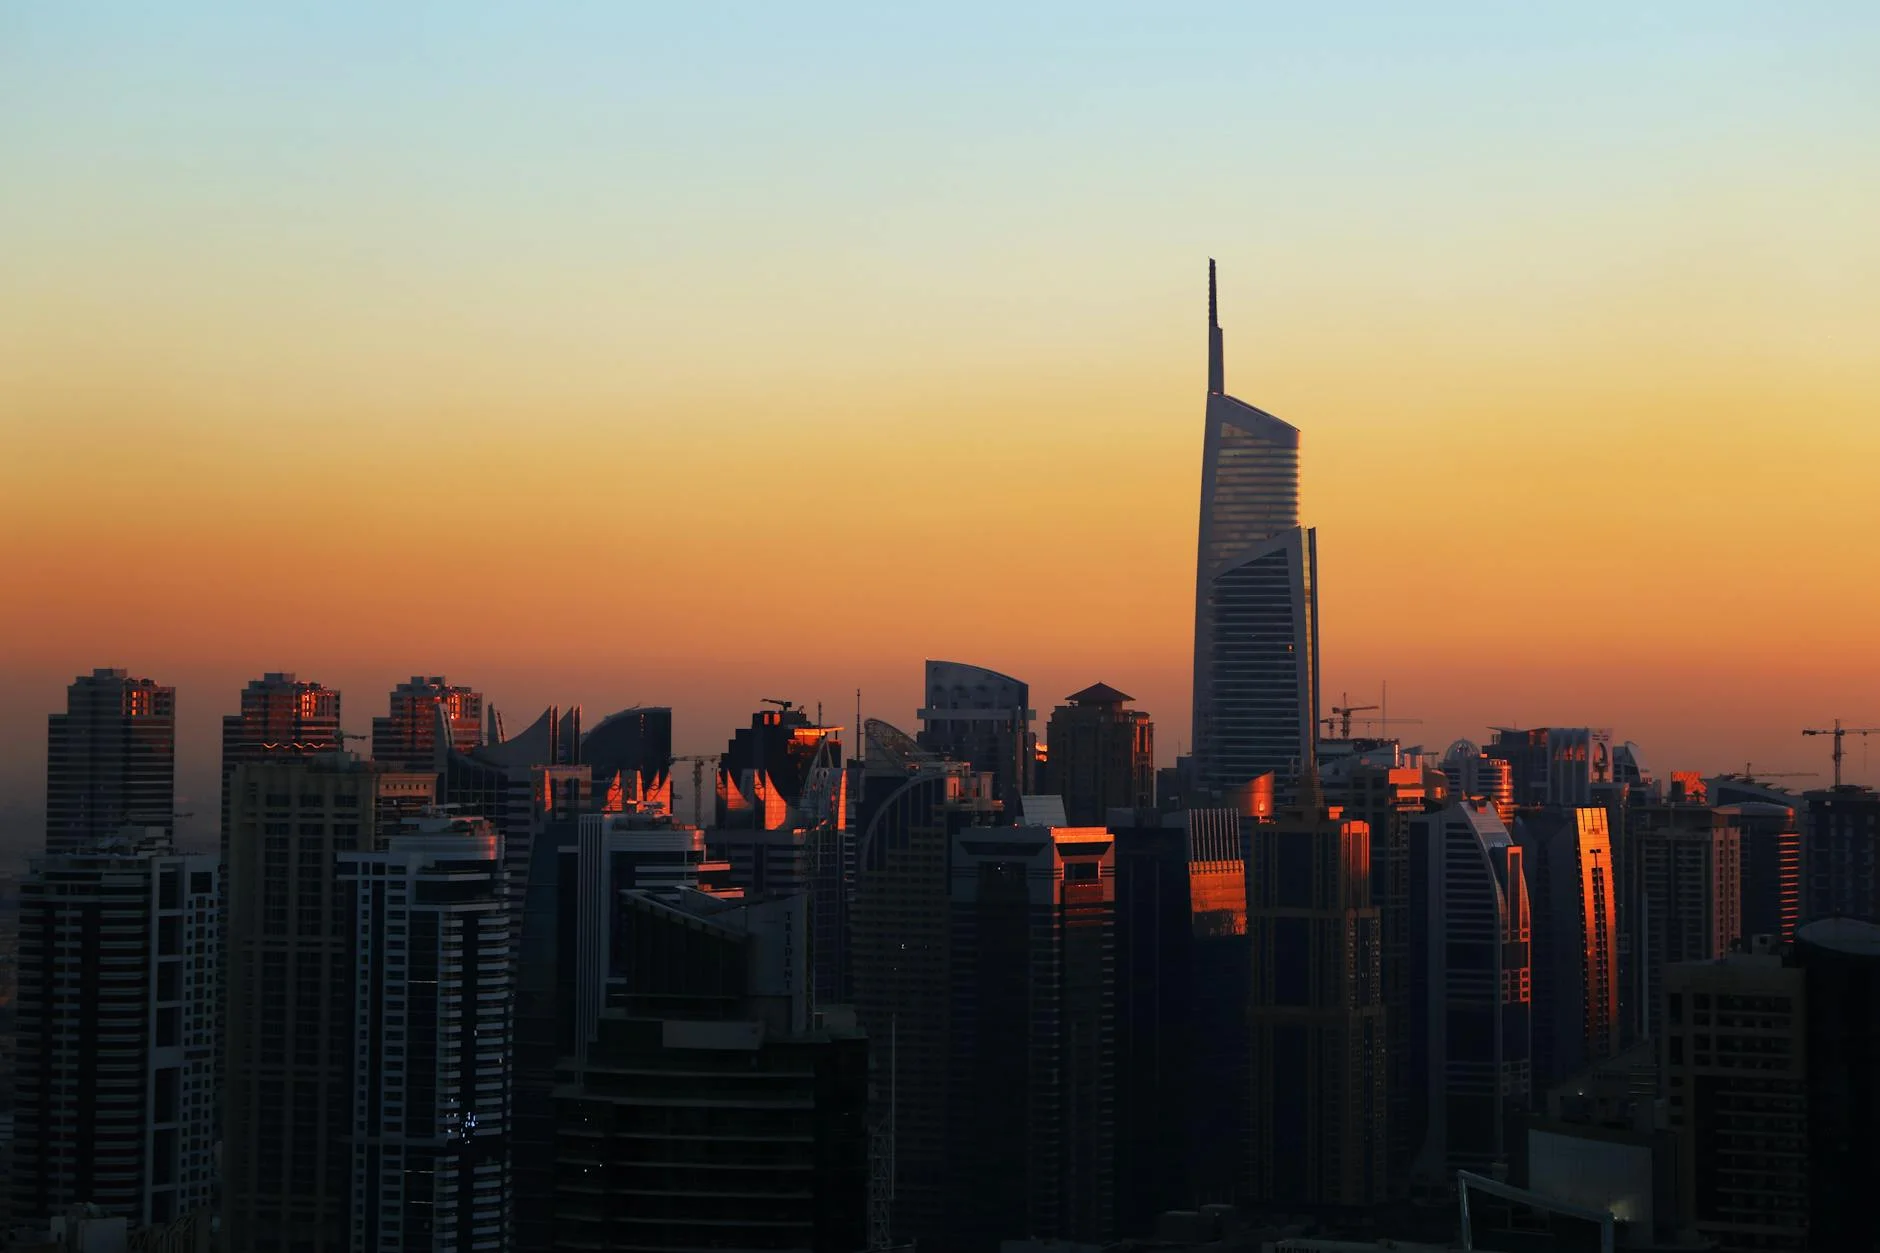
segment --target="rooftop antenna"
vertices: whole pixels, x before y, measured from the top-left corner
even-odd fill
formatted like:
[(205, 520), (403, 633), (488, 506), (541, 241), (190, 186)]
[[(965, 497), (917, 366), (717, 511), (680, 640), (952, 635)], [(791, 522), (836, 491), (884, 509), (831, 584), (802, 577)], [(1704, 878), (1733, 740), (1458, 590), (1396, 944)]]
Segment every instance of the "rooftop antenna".
[(1224, 358), (1222, 332), (1218, 319), (1218, 309), (1215, 259), (1209, 258), (1209, 393), (1216, 395), (1224, 394)]

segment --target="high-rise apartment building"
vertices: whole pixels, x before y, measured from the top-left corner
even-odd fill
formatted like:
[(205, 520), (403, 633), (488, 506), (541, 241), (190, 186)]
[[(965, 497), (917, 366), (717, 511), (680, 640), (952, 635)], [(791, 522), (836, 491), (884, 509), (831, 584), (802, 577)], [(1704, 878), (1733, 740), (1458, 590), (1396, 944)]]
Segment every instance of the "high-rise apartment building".
[(1349, 769), (1335, 798), (1343, 802), (1345, 816), (1364, 822), (1369, 830), (1371, 899), (1378, 912), (1380, 979), (1385, 1010), (1386, 1046), (1385, 1050), (1389, 1189), (1395, 1197), (1408, 1188), (1410, 1162), (1417, 1146), (1411, 1140), (1412, 1108), (1421, 1091), (1422, 1077), (1411, 1072), (1412, 984), (1411, 902), (1412, 858), (1417, 846), (1417, 822), (1423, 814), (1445, 807), (1451, 794), (1445, 773), (1428, 765), (1374, 765), (1361, 763)]
[(1484, 751), (1487, 755), (1510, 763), (1514, 804), (1518, 806), (1584, 807), (1596, 803), (1594, 786), (1613, 782), (1613, 768), (1610, 729), (1545, 727), (1529, 729), (1495, 728), (1495, 738)]
[(1845, 785), (1833, 788), (1810, 791), (1804, 797), (1806, 813), (1802, 863), (1805, 878), (1802, 917), (1807, 920), (1844, 917), (1880, 923), (1880, 815), (1880, 792), (1865, 787)]
[(1442, 769), (1448, 781), (1450, 795), (1459, 800), (1478, 799), (1488, 801), (1505, 826), (1511, 827), (1515, 819), (1515, 807), (1512, 765), (1503, 758), (1489, 756), (1471, 741), (1464, 739), (1451, 743), (1442, 761)]
[(1110, 828), (1116, 843), (1115, 1011), (1118, 1226), (1122, 1236), (1145, 1236), (1162, 1212), (1233, 1203), (1245, 1195), (1250, 1169), (1249, 1142), (1251, 1083), (1248, 1009), (1252, 972), (1241, 814), (1218, 809), (1163, 814), (1142, 810)]
[(949, 1224), (950, 1122), (967, 1111), (950, 1101), (953, 963), (950, 869), (954, 834), (1002, 821), (1003, 805), (994, 795), (992, 780), (963, 763), (944, 761), (896, 728), (872, 719), (867, 726), (853, 929), (854, 997), (861, 1028), (876, 1045), (872, 1051), (873, 1109), (893, 1112), (892, 1125), (879, 1128), (893, 1140), (892, 1229), (896, 1242), (940, 1239)]
[(1618, 1052), (1620, 1038), (1618, 948), (1618, 928), (1613, 857), (1606, 810), (1586, 807), (1528, 809), (1518, 817), (1512, 834), (1522, 849), (1531, 907), (1533, 988), (1532, 1031), (1533, 1082), (1540, 1091)]
[(991, 778), (995, 796), (1009, 808), (1015, 808), (1018, 797), (1033, 791), (1035, 737), (1030, 727), (1036, 715), (1030, 705), (1028, 684), (987, 668), (956, 662), (927, 660), (924, 673), (924, 704), (917, 714), (923, 726), (917, 737), (920, 746), (945, 758), (969, 765), (976, 773)]
[(1522, 853), (1488, 803), (1469, 800), (1423, 816), (1417, 823), (1411, 869), (1412, 1071), (1424, 1101), (1410, 1112), (1412, 1140), (1419, 1146), (1412, 1168), (1416, 1184), (1449, 1189), (1457, 1169), (1491, 1174), (1507, 1165), (1515, 1116), (1527, 1107), (1531, 1086), (1531, 925)]
[(1298, 782), (1313, 773), (1318, 727), (1319, 690), (1316, 535), (1299, 526), (1299, 430), (1225, 393), (1223, 334), (1218, 317), (1214, 262), (1209, 264), (1209, 375), (1206, 402), (1196, 581), (1193, 748), (1196, 780), (1204, 790), (1223, 796), (1262, 774), (1273, 773), (1281, 802), (1294, 798)]
[(1107, 1243), (1114, 1228), (1114, 840), (1104, 828), (1027, 827), (967, 828), (953, 838), (951, 876), (950, 1051), (948, 1184), (951, 1198), (946, 1244), (973, 1253), (995, 1250), (1015, 1232), (1082, 1243)]
[(1388, 1175), (1386, 1124), (1386, 1011), (1382, 992), (1379, 912), (1372, 900), (1370, 834), (1364, 822), (1342, 817), (1338, 809), (1315, 806), (1282, 811), (1276, 822), (1252, 825), (1248, 864), (1248, 929), (1254, 960), (1251, 1013), (1252, 1169), (1248, 1196), (1258, 1205), (1299, 1205), (1356, 1211), (1384, 1201)]
[(242, 763), (276, 757), (306, 757), (337, 751), (343, 747), (341, 732), (341, 694), (314, 681), (301, 681), (293, 673), (269, 672), (259, 679), (250, 681), (240, 694), (239, 712), (223, 717), (221, 749), (222, 781), (220, 831), (222, 860), (227, 861), (230, 818), (230, 783), (234, 770)]
[(466, 686), (449, 684), (443, 676), (413, 676), (390, 692), (388, 716), (372, 719), (372, 757), (382, 768), (405, 771), (433, 771), (437, 770), (438, 713), (441, 709), (450, 730), (450, 744), (465, 754), (483, 742), (484, 701), (481, 694)]
[(1662, 982), (1663, 1005), (1657, 1046), (1670, 1130), (1679, 1138), (1679, 1183), (1682, 1205), (1699, 1233), (1722, 1253), (1755, 1250), (1802, 1250), (1856, 1246), (1812, 1243), (1809, 1237), (1809, 1129), (1806, 989), (1803, 971), (1784, 961), (1777, 949), (1767, 947), (1665, 967)]
[(1794, 807), (1766, 802), (1749, 801), (1716, 807), (1726, 823), (1739, 831), (1740, 937), (1767, 935), (1783, 942), (1792, 940), (1801, 916), (1801, 872), (1802, 840)]
[(435, 800), (435, 774), (399, 773), (338, 753), (320, 757), (252, 762), (238, 766), (231, 781), (223, 1140), (223, 1218), (228, 1246), (256, 1253), (325, 1253), (352, 1248), (349, 1210), (352, 1187), (352, 1080), (355, 1061), (353, 892), (336, 878), (339, 855), (376, 849), (406, 814), (415, 814)]
[(1741, 919), (1740, 886), (1740, 834), (1728, 815), (1699, 802), (1633, 805), (1628, 812), (1628, 839), (1637, 907), (1627, 925), (1633, 930), (1634, 967), (1639, 984), (1634, 1004), (1641, 1013), (1637, 1034), (1652, 1038), (1658, 1033), (1663, 1005), (1661, 982), (1664, 969), (1673, 963), (1713, 961), (1727, 954), (1739, 935)]
[(67, 711), (48, 716), (46, 849), (51, 852), (87, 848), (129, 826), (174, 830), (175, 790), (175, 691), (148, 679), (131, 677), (126, 670), (101, 668), (67, 686)]
[(178, 855), (161, 828), (131, 829), (87, 848), (47, 853), (21, 882), (16, 1013), (14, 1217), (44, 1221), (76, 1205), (93, 1204), (137, 1227), (165, 1223), (210, 1205), (215, 1186), (214, 1063), (215, 993), (220, 943), (219, 872), (215, 857)]
[(349, 895), (352, 942), (349, 1225), (353, 1250), (503, 1253), (510, 1248), (511, 1186), (510, 1172), (512, 963), (507, 884), (501, 838), (484, 819), (434, 817), (410, 824), (372, 848), (337, 852), (338, 890)]
[(1051, 718), (1048, 733), (1053, 790), (1063, 797), (1067, 818), (1074, 825), (1102, 825), (1111, 810), (1153, 808), (1155, 779), (1153, 724), (1147, 712), (1123, 707), (1134, 698), (1100, 682), (1067, 697), (1069, 704), (1056, 707)]

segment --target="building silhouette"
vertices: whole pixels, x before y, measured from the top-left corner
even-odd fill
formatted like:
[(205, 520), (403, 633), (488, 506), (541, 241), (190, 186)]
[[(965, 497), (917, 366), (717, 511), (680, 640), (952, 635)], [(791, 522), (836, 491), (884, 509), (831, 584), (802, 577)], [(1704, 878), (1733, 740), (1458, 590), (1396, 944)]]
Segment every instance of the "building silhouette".
[(240, 694), (239, 712), (223, 717), (221, 745), (221, 773), (220, 846), (223, 863), (227, 862), (230, 813), (230, 780), (239, 764), (275, 757), (307, 757), (341, 750), (341, 693), (313, 681), (301, 681), (291, 672), (269, 672), (249, 682)]
[(1535, 1090), (1548, 1089), (1618, 1051), (1620, 1036), (1618, 949), (1618, 912), (1615, 897), (1614, 863), (1606, 810), (1597, 806), (1529, 809), (1519, 815), (1512, 834), (1522, 849), (1532, 915), (1532, 1059)]
[(1771, 936), (1784, 943), (1792, 940), (1801, 916), (1801, 869), (1802, 841), (1794, 807), (1764, 802), (1749, 801), (1716, 807), (1726, 823), (1739, 831), (1740, 937)]
[(924, 672), (925, 703), (917, 714), (923, 726), (916, 738), (921, 747), (942, 757), (970, 765), (975, 772), (991, 779), (994, 795), (1010, 808), (1015, 808), (1018, 797), (1034, 791), (1035, 737), (1030, 727), (1036, 713), (1030, 706), (1028, 684), (993, 670), (958, 662), (927, 660)]
[(1209, 261), (1209, 363), (1197, 561), (1193, 747), (1195, 779), (1202, 789), (1221, 796), (1261, 774), (1274, 773), (1279, 799), (1284, 803), (1314, 767), (1319, 707), (1316, 533), (1299, 528), (1299, 433), (1296, 428), (1225, 393), (1222, 331), (1218, 321), (1214, 263)]
[(612, 713), (586, 732), (579, 744), (579, 759), (590, 767), (597, 788), (603, 797), (616, 790), (640, 800), (671, 806), (672, 716), (671, 708), (635, 706)]
[(86, 849), (128, 827), (159, 828), (173, 834), (175, 815), (175, 690), (119, 669), (98, 668), (67, 686), (67, 711), (48, 715), (46, 850)]
[(1700, 1235), (1721, 1252), (1856, 1247), (1812, 1242), (1809, 1230), (1810, 1205), (1808, 1020), (1804, 973), (1764, 939), (1754, 950), (1667, 966), (1663, 972), (1661, 1028), (1656, 1044), (1666, 1100), (1668, 1126), (1679, 1141), (1679, 1189), (1682, 1206)]
[(1488, 756), (1474, 742), (1464, 739), (1451, 743), (1444, 756), (1441, 767), (1448, 780), (1450, 794), (1458, 800), (1478, 799), (1487, 801), (1495, 810), (1503, 825), (1511, 827), (1516, 817), (1512, 766), (1506, 759)]
[(1379, 911), (1372, 899), (1370, 833), (1363, 821), (1344, 818), (1338, 809), (1318, 805), (1281, 811), (1277, 821), (1252, 825), (1247, 866), (1248, 932), (1254, 959), (1251, 1012), (1252, 1168), (1248, 1197), (1255, 1205), (1320, 1207), (1351, 1213), (1384, 1201), (1388, 1176), (1386, 1121), (1386, 1011), (1382, 992)]
[(1149, 809), (1154, 807), (1155, 778), (1153, 724), (1147, 712), (1123, 708), (1132, 697), (1100, 682), (1067, 697), (1069, 704), (1056, 707), (1049, 723), (1050, 766), (1054, 790), (1063, 797), (1068, 821), (1074, 825), (1103, 825), (1111, 810)]
[(1119, 1234), (1145, 1236), (1160, 1213), (1234, 1202), (1245, 1195), (1250, 1171), (1249, 1143), (1251, 1084), (1248, 1010), (1252, 973), (1241, 815), (1229, 809), (1171, 812), (1139, 811), (1112, 825), (1116, 870), (1116, 1125)]
[(978, 774), (966, 763), (945, 760), (890, 724), (871, 719), (866, 725), (857, 874), (852, 933), (855, 1006), (862, 1029), (873, 1043), (871, 1083), (879, 1137), (891, 1146), (891, 1230), (897, 1243), (940, 1239), (949, 1229), (950, 1178), (957, 1161), (949, 1152), (950, 1123), (969, 1109), (950, 1100), (953, 1010), (951, 871), (954, 834), (1002, 821), (1004, 814), (990, 777)]
[(215, 856), (179, 855), (161, 828), (127, 828), (113, 838), (36, 858), (19, 888), (18, 974), (12, 1083), (18, 1143), (11, 1186), (13, 1215), (42, 1222), (76, 1205), (93, 1204), (137, 1228), (168, 1222), (210, 1205), (215, 1183), (214, 1040), (220, 933), (220, 876)]
[(449, 684), (443, 676), (413, 676), (390, 692), (388, 715), (372, 719), (372, 759), (386, 769), (429, 772), (436, 769), (437, 711), (441, 709), (449, 726), (451, 745), (465, 754), (483, 742), (484, 697), (469, 687)]
[(1804, 924), (1797, 932), (1793, 956), (1803, 970), (1806, 1004), (1808, 1145), (1807, 1168), (1810, 1248), (1821, 1249), (1880, 1249), (1880, 1220), (1871, 1195), (1875, 1178), (1880, 1178), (1880, 1144), (1874, 1129), (1880, 1122), (1880, 1072), (1874, 1061), (1880, 1054), (1880, 925), (1852, 918), (1827, 918)]
[(1528, 729), (1494, 728), (1495, 737), (1484, 750), (1487, 756), (1509, 762), (1514, 804), (1522, 807), (1539, 806), (1582, 807), (1596, 803), (1595, 786), (1614, 781), (1610, 729), (1544, 727)]
[(840, 727), (813, 722), (805, 711), (785, 703), (781, 708), (753, 713), (750, 726), (736, 730), (720, 760), (717, 776), (716, 828), (744, 827), (765, 830), (784, 828), (795, 822), (808, 825), (811, 818), (832, 818), (839, 827), (846, 791), (827, 772), (841, 770)]
[(453, 1250), (510, 1248), (512, 1193), (510, 1168), (512, 1004), (512, 965), (507, 880), (500, 834), (484, 819), (436, 817), (409, 822), (375, 848), (337, 852), (337, 889), (350, 896), (351, 940), (350, 1224), (352, 1249)]
[(970, 1252), (995, 1250), (1014, 1234), (1087, 1243), (1107, 1243), (1114, 1229), (1114, 842), (1104, 828), (1024, 827), (966, 828), (954, 836), (950, 872), (949, 1103), (957, 1113), (948, 1123), (950, 1201), (945, 1245)]
[(351, 1248), (352, 1163), (352, 1084), (355, 1062), (353, 893), (336, 878), (340, 854), (376, 849), (406, 814), (417, 814), (435, 800), (435, 774), (397, 772), (338, 753), (315, 758), (262, 760), (238, 766), (231, 780), (230, 858), (226, 871), (228, 901), (226, 1019), (222, 1099), (223, 1225), (228, 1246), (258, 1253), (323, 1253)]
[(1880, 845), (1880, 791), (1854, 785), (1808, 791), (1804, 798), (1806, 816), (1802, 858), (1805, 879), (1802, 915), (1805, 920), (1845, 917), (1880, 923), (1880, 860), (1875, 851)]
[(1448, 1189), (1458, 1169), (1491, 1175), (1507, 1167), (1515, 1117), (1527, 1107), (1532, 1088), (1529, 1047), (1531, 1024), (1530, 920), (1522, 852), (1486, 801), (1456, 802), (1418, 819), (1411, 868), (1412, 1072), (1424, 1100), (1410, 1111), (1412, 1141), (1419, 1146), (1412, 1166), (1414, 1186)]
[(598, 1019), (595, 1038), (582, 1057), (564, 1059), (556, 1087), (555, 1247), (654, 1250), (736, 1248), (848, 1253), (866, 1247), (869, 1205), (868, 1042), (850, 1026), (816, 1026), (808, 1009), (808, 914), (801, 896), (729, 901), (685, 888), (669, 893), (635, 889), (621, 895), (613, 947), (620, 983), (618, 1002)]
[(1417, 1122), (1412, 1107), (1421, 1092), (1422, 1078), (1410, 1070), (1414, 1053), (1410, 1036), (1414, 1019), (1411, 1002), (1413, 984), (1411, 888), (1418, 818), (1449, 803), (1449, 780), (1443, 772), (1428, 765), (1382, 765), (1359, 762), (1346, 772), (1335, 794), (1328, 785), (1328, 796), (1342, 802), (1346, 816), (1364, 822), (1369, 830), (1371, 900), (1378, 912), (1380, 982), (1385, 1012), (1385, 1053), (1389, 1189), (1394, 1197), (1407, 1190), (1411, 1160), (1416, 1148), (1410, 1135)]
[(1636, 906), (1627, 925), (1633, 930), (1634, 969), (1640, 986), (1634, 1003), (1642, 1013), (1637, 1035), (1654, 1038), (1659, 1032), (1663, 1000), (1661, 981), (1664, 969), (1675, 962), (1713, 961), (1727, 954), (1738, 937), (1741, 920), (1740, 835), (1729, 815), (1700, 802), (1671, 801), (1630, 806), (1628, 844)]

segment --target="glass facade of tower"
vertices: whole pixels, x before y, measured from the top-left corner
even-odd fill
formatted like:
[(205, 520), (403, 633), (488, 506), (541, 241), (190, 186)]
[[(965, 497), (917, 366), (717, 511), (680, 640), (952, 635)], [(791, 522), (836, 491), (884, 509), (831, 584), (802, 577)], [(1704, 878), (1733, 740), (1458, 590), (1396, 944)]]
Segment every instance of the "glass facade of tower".
[(1215, 313), (1213, 268), (1210, 264), (1210, 359), (1198, 534), (1195, 626), (1193, 752), (1201, 788), (1218, 795), (1272, 771), (1280, 799), (1291, 800), (1294, 785), (1314, 764), (1318, 699), (1314, 534), (1299, 528), (1299, 431), (1278, 418), (1225, 394), (1222, 336)]
[(1316, 540), (1314, 531), (1295, 528), (1263, 544), (1207, 582), (1208, 633), (1206, 653), (1197, 653), (1197, 682), (1205, 672), (1207, 701), (1196, 720), (1196, 742), (1202, 786), (1221, 793), (1269, 771), (1275, 775), (1279, 795), (1290, 796), (1292, 783), (1313, 767), (1318, 680), (1316, 602)]

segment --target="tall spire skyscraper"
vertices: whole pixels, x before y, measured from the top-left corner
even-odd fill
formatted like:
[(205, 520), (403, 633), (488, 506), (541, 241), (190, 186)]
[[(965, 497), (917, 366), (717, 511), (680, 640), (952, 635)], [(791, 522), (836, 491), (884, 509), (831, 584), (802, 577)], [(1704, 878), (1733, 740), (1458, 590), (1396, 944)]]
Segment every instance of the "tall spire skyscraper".
[(1293, 784), (1314, 768), (1318, 702), (1318, 645), (1315, 532), (1299, 526), (1299, 431), (1276, 417), (1225, 394), (1223, 337), (1219, 319), (1214, 261), (1209, 262), (1209, 374), (1199, 519), (1195, 625), (1193, 754), (1196, 779), (1203, 791), (1223, 794), (1271, 771), (1282, 800), (1294, 797)]

